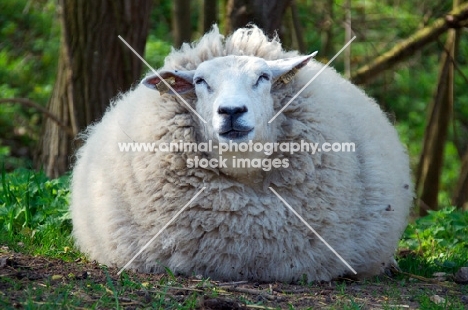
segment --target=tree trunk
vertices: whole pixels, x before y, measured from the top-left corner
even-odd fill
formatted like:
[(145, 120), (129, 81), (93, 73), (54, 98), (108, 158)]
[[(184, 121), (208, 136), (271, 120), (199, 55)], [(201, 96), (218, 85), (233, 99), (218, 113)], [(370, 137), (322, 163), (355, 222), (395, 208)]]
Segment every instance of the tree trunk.
[(436, 40), (442, 34), (451, 28), (460, 28), (468, 25), (468, 1), (454, 9), (445, 16), (436, 20), (433, 24), (418, 31), (407, 39), (397, 44), (391, 50), (376, 58), (368, 64), (358, 69), (352, 76), (351, 80), (357, 84), (364, 84), (379, 74), (390, 68), (393, 68), (394, 65), (410, 56), (414, 55), (415, 51)]
[[(99, 120), (108, 106), (110, 99), (131, 86), (140, 76), (142, 69), (142, 63), (118, 38), (119, 34), (139, 53), (143, 54), (149, 26), (151, 0), (134, 1), (130, 0), (113, 1), (109, 0), (96, 1), (60, 0), (59, 5), (62, 30), (57, 77), (51, 97), (48, 103), (48, 110), (70, 128), (74, 136), (92, 122)], [(72, 137), (55, 122), (47, 118), (44, 122), (39, 148), (35, 158), (36, 167), (44, 169), (49, 177), (58, 177), (70, 168), (72, 154), (80, 144), (72, 141)]]
[(229, 0), (227, 6), (227, 33), (231, 33), (237, 29), (245, 26), (249, 23), (254, 23), (268, 35), (273, 36), (280, 31), (281, 22), (286, 9), (292, 0)]
[(202, 0), (201, 10), (200, 15), (200, 31), (202, 34), (208, 32), (211, 28), (213, 24), (217, 24), (218, 22), (218, 0)]
[(190, 8), (190, 0), (174, 0), (172, 3), (172, 21), (173, 35), (174, 47), (178, 48), (185, 42), (191, 42), (191, 29)]
[(294, 0), (292, 0), (290, 4), (290, 7), (292, 20), (295, 36), (297, 42), (298, 50), (302, 53), (306, 53), (311, 51), (307, 51), (303, 38), (303, 31), (300, 23), (299, 16), (296, 3)]
[(444, 150), (449, 124), (453, 110), (453, 101), (454, 63), (456, 49), (458, 38), (458, 30), (450, 29), (440, 63), (440, 70), (435, 97), (429, 109), (430, 114), (425, 134), (423, 149), (418, 167), (417, 174), (416, 187), (420, 195), (420, 199), (425, 208), (420, 208), (420, 215), (423, 216), (427, 214), (427, 208), (433, 210), (437, 210), (438, 206), (438, 195), (441, 171), (442, 170)]

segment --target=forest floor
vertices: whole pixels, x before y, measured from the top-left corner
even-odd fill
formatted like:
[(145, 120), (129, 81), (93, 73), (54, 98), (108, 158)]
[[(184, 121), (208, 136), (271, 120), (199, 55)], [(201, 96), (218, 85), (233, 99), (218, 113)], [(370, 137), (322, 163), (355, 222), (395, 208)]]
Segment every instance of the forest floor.
[(87, 309), (91, 308), (108, 309), (303, 309), (468, 309), (468, 285), (459, 285), (449, 279), (415, 279), (408, 275), (400, 275), (394, 278), (382, 277), (363, 282), (344, 280), (315, 284), (252, 283), (245, 281), (226, 283), (200, 279), (173, 276), (170, 271), (163, 275), (153, 275), (125, 272), (118, 277), (116, 269), (89, 262), (77, 261), (73, 262), (15, 253), (4, 247), (0, 250), (0, 309)]

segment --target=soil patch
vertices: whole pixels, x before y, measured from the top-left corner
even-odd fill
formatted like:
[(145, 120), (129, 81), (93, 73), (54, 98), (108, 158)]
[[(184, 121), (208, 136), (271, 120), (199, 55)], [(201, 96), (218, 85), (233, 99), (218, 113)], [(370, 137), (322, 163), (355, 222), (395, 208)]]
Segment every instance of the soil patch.
[(449, 280), (424, 282), (407, 276), (398, 278), (382, 277), (362, 282), (344, 280), (305, 285), (277, 283), (255, 283), (243, 281), (227, 283), (188, 277), (177, 277), (171, 274), (153, 275), (125, 272), (122, 276), (117, 275), (118, 270), (94, 263), (78, 261), (71, 262), (2, 251), (0, 255), (0, 309), (35, 308), (60, 308), (85, 309), (90, 308), (113, 309), (117, 308), (128, 309), (268, 309), (416, 309), (427, 306), (443, 309), (468, 309), (468, 290), (466, 285), (461, 285)]

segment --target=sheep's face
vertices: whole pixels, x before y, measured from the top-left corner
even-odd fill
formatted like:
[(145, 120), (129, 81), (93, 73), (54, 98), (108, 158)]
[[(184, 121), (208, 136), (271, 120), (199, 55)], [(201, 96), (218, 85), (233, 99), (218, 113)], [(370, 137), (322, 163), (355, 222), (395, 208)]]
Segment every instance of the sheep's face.
[[(276, 128), (268, 122), (275, 114), (271, 90), (280, 78), (289, 77), (306, 64), (315, 54), (307, 56), (300, 56), (292, 58), (269, 61), (254, 56), (237, 56), (233, 55), (215, 58), (201, 63), (196, 70), (188, 71), (162, 71), (158, 74), (146, 78), (141, 82), (149, 87), (171, 95), (181, 95), (195, 92), (196, 96), (195, 111), (206, 123), (200, 132), (204, 135), (203, 139), (226, 143), (231, 141), (236, 142), (271, 142), (276, 140)], [(250, 155), (243, 153), (244, 157)], [(234, 156), (238, 154), (230, 154)]]
[(238, 142), (251, 140), (261, 142), (273, 139), (273, 131), (268, 129), (268, 121), (274, 114), (272, 97), (270, 93), (271, 89), (272, 73), (266, 61), (260, 58), (243, 56), (227, 56), (207, 61), (201, 64), (194, 73), (193, 80), (197, 97), (196, 111), (212, 126), (207, 126), (207, 138), (225, 142), (232, 140)]

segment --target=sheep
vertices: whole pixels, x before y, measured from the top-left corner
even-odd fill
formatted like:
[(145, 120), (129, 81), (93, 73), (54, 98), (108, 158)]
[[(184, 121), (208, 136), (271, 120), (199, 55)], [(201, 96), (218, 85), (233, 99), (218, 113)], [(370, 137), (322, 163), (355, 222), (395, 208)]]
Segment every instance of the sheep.
[[(158, 74), (148, 74), (139, 85), (115, 99), (101, 121), (89, 127), (83, 135), (86, 143), (78, 150), (72, 177), (71, 212), (74, 238), (78, 248), (90, 258), (108, 266), (123, 267), (196, 194), (201, 193), (128, 267), (140, 272), (157, 273), (169, 269), (180, 275), (200, 275), (218, 280), (238, 280), (295, 282), (306, 277), (310, 281), (327, 281), (353, 272), (317, 237), (322, 237), (361, 278), (377, 275), (395, 262), (393, 257), (402, 233), (406, 226), (413, 195), (408, 156), (393, 126), (373, 99), (328, 67), (287, 106), (286, 105), (324, 66), (309, 55), (300, 55), (295, 51), (284, 51), (277, 38), (269, 38), (256, 26), (239, 29), (225, 39), (215, 26), (196, 43), (186, 44), (169, 54)], [(278, 146), (306, 143), (354, 143), (355, 152), (281, 151)], [(230, 143), (234, 146), (243, 143), (277, 146), (276, 150), (262, 152), (219, 149)], [(212, 149), (168, 150), (161, 147), (181, 143), (212, 143)], [(156, 143), (154, 149), (139, 151), (122, 151), (118, 143)], [(277, 192), (319, 235), (314, 234), (269, 188)], [(195, 160), (212, 160), (225, 158), (216, 165), (195, 166)], [(241, 158), (252, 160), (252, 165), (239, 167), (232, 161)], [(262, 165), (270, 160), (277, 165)]]

